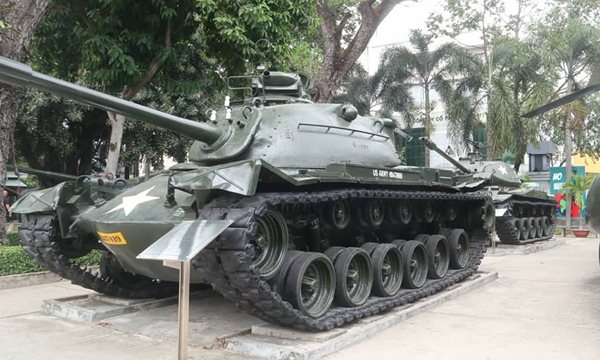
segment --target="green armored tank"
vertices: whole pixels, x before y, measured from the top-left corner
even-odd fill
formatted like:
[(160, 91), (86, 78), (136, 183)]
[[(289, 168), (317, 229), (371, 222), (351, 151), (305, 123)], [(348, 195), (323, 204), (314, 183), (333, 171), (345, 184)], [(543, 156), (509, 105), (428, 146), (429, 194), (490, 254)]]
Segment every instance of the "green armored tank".
[[(469, 185), (476, 181), (471, 174), (458, 174), (454, 171), (401, 166), (394, 144), (398, 131), (391, 120), (359, 116), (352, 105), (311, 103), (308, 94), (310, 79), (300, 74), (264, 71), (259, 74), (230, 79), (232, 93), (246, 93), (241, 99), (226, 98), (222, 109), (211, 111), (210, 121), (200, 122), (184, 119), (34, 72), (27, 66), (0, 57), (0, 81), (17, 86), (29, 86), (178, 132), (196, 140), (188, 154), (192, 165), (181, 166), (156, 175), (136, 185), (99, 178), (81, 177), (28, 195), (13, 206), (13, 211), (24, 215), (20, 236), (24, 248), (37, 262), (77, 284), (103, 293), (133, 297), (164, 296), (172, 293), (179, 273), (155, 261), (136, 259), (137, 255), (164, 235), (170, 239), (187, 234), (178, 231), (189, 220), (210, 224), (227, 218), (234, 221), (193, 260), (192, 283), (209, 283), (222, 295), (246, 311), (272, 323), (308, 330), (327, 330), (433, 294), (473, 274), (484, 255), (494, 223), (494, 208), (488, 192), (477, 191)], [(94, 249), (104, 252), (99, 274), (77, 267), (72, 260)], [(192, 236), (203, 237), (201, 230)]]
[[(587, 206), (586, 210), (589, 224), (597, 233), (600, 233), (600, 176), (597, 176), (588, 191), (587, 196)], [(599, 264), (600, 262), (600, 246), (599, 248), (598, 254), (599, 256)]]
[(472, 174), (478, 182), (470, 185), (488, 189), (492, 194), (494, 202), (496, 217), (496, 233), (502, 242), (508, 244), (524, 244), (549, 239), (553, 236), (556, 224), (556, 204), (554, 198), (541, 191), (521, 188), (521, 180), (511, 166), (501, 161), (484, 161), (477, 150), (464, 159), (456, 160), (441, 150), (430, 140), (426, 138), (420, 138), (425, 145), (439, 154), (458, 168), (463, 173)]

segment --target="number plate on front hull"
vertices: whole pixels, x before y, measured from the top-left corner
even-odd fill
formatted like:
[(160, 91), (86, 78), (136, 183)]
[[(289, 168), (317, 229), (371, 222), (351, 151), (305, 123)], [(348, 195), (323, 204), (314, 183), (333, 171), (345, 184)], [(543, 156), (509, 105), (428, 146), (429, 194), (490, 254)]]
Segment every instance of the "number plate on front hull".
[(100, 238), (102, 242), (108, 245), (126, 245), (127, 243), (126, 239), (124, 237), (121, 232), (111, 233), (105, 233), (97, 232), (97, 233)]

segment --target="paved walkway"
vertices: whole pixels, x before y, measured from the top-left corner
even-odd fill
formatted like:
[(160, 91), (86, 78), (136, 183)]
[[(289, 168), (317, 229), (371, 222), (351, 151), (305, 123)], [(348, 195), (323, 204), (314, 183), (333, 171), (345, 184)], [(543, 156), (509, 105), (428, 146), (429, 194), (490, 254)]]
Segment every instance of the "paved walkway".
[[(598, 239), (568, 239), (566, 245), (530, 255), (516, 255), (497, 257), (486, 257), (481, 267), (483, 271), (497, 271), (501, 277), (486, 287), (449, 302), (389, 329), (328, 358), (329, 360), (348, 359), (445, 359), (600, 359), (600, 269), (598, 265)], [(42, 299), (79, 295), (87, 291), (63, 281), (50, 284), (0, 291), (0, 360), (68, 359), (176, 359), (176, 345), (171, 336), (161, 336), (154, 331), (136, 333), (121, 330), (129, 318), (118, 319), (113, 326), (81, 324), (39, 314)], [(244, 358), (197, 346), (190, 349), (191, 359), (240, 359)], [(135, 324), (129, 324), (131, 329), (135, 329)], [(172, 330), (165, 329), (165, 335)], [(176, 326), (171, 321), (169, 327)]]
[(328, 360), (401, 359), (478, 359), (600, 359), (600, 269), (598, 263), (598, 238), (585, 239), (567, 239), (566, 245), (529, 255), (516, 255), (497, 257), (486, 257), (481, 267), (482, 271), (497, 271), (500, 278), (491, 284), (384, 331), (367, 340), (329, 357)]

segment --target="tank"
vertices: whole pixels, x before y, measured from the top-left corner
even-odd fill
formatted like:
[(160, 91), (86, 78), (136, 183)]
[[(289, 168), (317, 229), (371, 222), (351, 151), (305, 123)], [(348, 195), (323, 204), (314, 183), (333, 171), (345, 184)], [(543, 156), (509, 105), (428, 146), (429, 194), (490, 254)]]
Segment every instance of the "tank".
[[(494, 208), (489, 192), (477, 190), (475, 175), (449, 170), (401, 166), (394, 146), (398, 131), (393, 120), (359, 116), (351, 104), (312, 104), (308, 95), (310, 80), (302, 74), (263, 71), (230, 79), (231, 98), (227, 97), (221, 109), (209, 110), (211, 120), (203, 122), (180, 118), (32, 71), (28, 66), (0, 58), (0, 82), (35, 88), (184, 134), (195, 141), (189, 152), (190, 164), (177, 166), (137, 184), (86, 176), (31, 193), (13, 206), (13, 211), (24, 215), (19, 237), (24, 248), (34, 260), (76, 284), (110, 295), (133, 297), (156, 297), (174, 294), (178, 273), (156, 261), (137, 259), (137, 255), (159, 239), (180, 240), (189, 221), (207, 224), (229, 218), (232, 222), (193, 261), (192, 284), (210, 283), (215, 290), (249, 313), (267, 321), (304, 330), (321, 331), (349, 323), (431, 295), (474, 274), (483, 256), (494, 226)], [(103, 253), (98, 273), (75, 266), (74, 259), (93, 250)]]
[(525, 244), (552, 238), (556, 225), (556, 203), (554, 198), (542, 191), (522, 188), (520, 178), (510, 165), (500, 161), (486, 161), (481, 157), (477, 144), (473, 144), (476, 150), (466, 158), (457, 160), (448, 155), (427, 138), (420, 138), (427, 147), (439, 154), (459, 169), (462, 173), (471, 174), (478, 180), (477, 187), (487, 189), (492, 193), (496, 217), (496, 232), (501, 242), (508, 244)]
[[(591, 186), (587, 193), (587, 205), (586, 210), (587, 216), (587, 220), (591, 228), (598, 233), (600, 233), (600, 176), (596, 176)], [(600, 247), (599, 245), (598, 255), (600, 264)]]

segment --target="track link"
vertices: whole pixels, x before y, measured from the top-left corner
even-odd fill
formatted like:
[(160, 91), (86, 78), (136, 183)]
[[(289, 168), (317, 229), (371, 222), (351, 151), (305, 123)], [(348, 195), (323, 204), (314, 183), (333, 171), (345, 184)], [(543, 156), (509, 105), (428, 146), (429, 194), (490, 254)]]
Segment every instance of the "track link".
[(133, 298), (157, 298), (170, 296), (177, 293), (177, 284), (164, 282), (154, 282), (149, 286), (138, 288), (132, 284), (121, 283), (107, 276), (103, 276), (86, 268), (73, 264), (67, 256), (63, 254), (61, 249), (57, 242), (57, 228), (58, 224), (55, 215), (45, 214), (29, 214), (24, 216), (19, 232), (20, 242), (26, 253), (36, 262), (50, 271), (70, 281), (74, 284), (102, 293), (115, 296)]
[(433, 294), (464, 279), (475, 272), (483, 257), (490, 239), (488, 233), (481, 228), (470, 232), (469, 263), (464, 269), (449, 271), (445, 278), (437, 280), (428, 280), (422, 288), (412, 290), (404, 289), (392, 297), (372, 297), (363, 305), (351, 308), (333, 307), (323, 316), (316, 319), (308, 316), (293, 308), (290, 303), (284, 301), (274, 288), (274, 284), (261, 278), (257, 270), (253, 265), (254, 249), (251, 244), (257, 232), (256, 217), (264, 214), (269, 207), (312, 204), (320, 204), (341, 199), (383, 199), (442, 200), (464, 202), (480, 206), (490, 199), (488, 193), (452, 193), (385, 190), (342, 189), (333, 191), (306, 193), (267, 193), (248, 198), (230, 197), (219, 198), (201, 209), (199, 217), (203, 219), (232, 219), (236, 222), (193, 260), (193, 265), (212, 286), (225, 297), (246, 311), (267, 321), (299, 329), (324, 331), (370, 316)]

